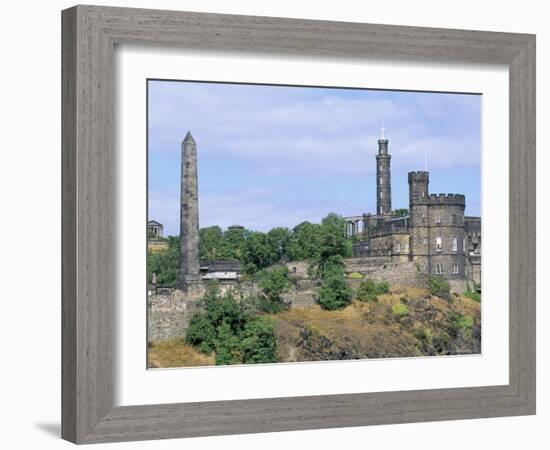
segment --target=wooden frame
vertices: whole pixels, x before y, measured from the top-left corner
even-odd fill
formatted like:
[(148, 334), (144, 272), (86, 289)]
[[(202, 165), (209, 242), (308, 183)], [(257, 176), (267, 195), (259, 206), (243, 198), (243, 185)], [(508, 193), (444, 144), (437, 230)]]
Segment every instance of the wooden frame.
[[(62, 257), (62, 438), (78, 443), (87, 443), (340, 427), (380, 424), (535, 414), (535, 39), (534, 35), (226, 15), (88, 6), (76, 6), (62, 12), (63, 43), (62, 48), (62, 175), (63, 234)], [(117, 43), (135, 43), (196, 49), (358, 58), (373, 57), (430, 61), (505, 64), (509, 67), (510, 105), (510, 225), (510, 276), (509, 285), (510, 299), (510, 383), (498, 386), (248, 400), (114, 407), (112, 358), (114, 277), (113, 246), (114, 232), (113, 159), (113, 51)]]

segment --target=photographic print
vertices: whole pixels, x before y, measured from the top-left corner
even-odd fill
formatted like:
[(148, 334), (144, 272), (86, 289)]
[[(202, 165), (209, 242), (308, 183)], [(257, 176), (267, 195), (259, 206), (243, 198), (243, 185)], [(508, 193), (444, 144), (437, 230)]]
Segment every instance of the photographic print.
[(149, 368), (181, 367), (477, 354), (481, 353), (481, 95), (330, 87), (291, 86), (150, 79), (147, 83), (147, 335), (147, 364)]

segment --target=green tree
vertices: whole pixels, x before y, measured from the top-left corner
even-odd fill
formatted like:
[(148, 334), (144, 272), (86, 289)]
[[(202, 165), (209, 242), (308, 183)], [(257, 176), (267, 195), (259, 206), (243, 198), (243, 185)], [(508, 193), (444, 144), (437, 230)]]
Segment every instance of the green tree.
[(284, 259), (288, 257), (288, 247), (291, 240), (292, 235), (291, 231), (287, 228), (283, 227), (277, 227), (270, 230), (267, 234), (268, 240), (271, 247), (274, 258), (276, 262), (280, 262)]
[(350, 304), (352, 299), (352, 291), (347, 287), (345, 277), (343, 263), (339, 262), (337, 257), (331, 259), (324, 264), (321, 274), (322, 281), (317, 293), (316, 300), (323, 309), (332, 310), (340, 309)]
[(251, 302), (245, 300), (237, 301), (231, 293), (220, 295), (218, 286), (214, 285), (207, 291), (202, 300), (204, 308), (204, 312), (196, 312), (192, 317), (185, 338), (186, 342), (202, 352), (208, 353), (215, 351), (216, 365), (229, 364), (271, 362), (277, 362), (277, 346), (274, 323), (269, 318), (257, 316), (251, 306)]
[(241, 359), (245, 363), (268, 363), (277, 362), (277, 342), (275, 334), (275, 324), (273, 320), (267, 317), (258, 317), (247, 322), (241, 335), (240, 350)]
[(292, 261), (317, 259), (319, 250), (320, 240), (320, 225), (311, 223), (306, 221), (301, 223), (295, 227), (293, 229), (290, 241), (287, 248), (287, 256)]
[(282, 297), (283, 293), (290, 287), (291, 283), (290, 279), (288, 277), (288, 268), (284, 265), (278, 265), (263, 270), (257, 273), (257, 278), (259, 285), (262, 290), (262, 294), (260, 299), (259, 306), (262, 311), (270, 313), (274, 313), (282, 311), (286, 306)]
[(406, 208), (402, 208), (394, 210), (394, 214), (399, 217), (404, 217), (409, 215), (409, 210)]
[(247, 230), (243, 229), (233, 228), (225, 231), (223, 236), (224, 246), (223, 259), (236, 259), (242, 261), (244, 256), (245, 248), (246, 241), (248, 236), (251, 232)]
[(213, 260), (226, 257), (227, 251), (224, 241), (222, 229), (218, 226), (213, 226), (200, 229), (199, 234), (199, 255), (202, 260)]
[(271, 265), (276, 261), (276, 253), (271, 245), (267, 234), (260, 232), (251, 232), (245, 242), (244, 251), (244, 256), (243, 260), (245, 264), (245, 267), (248, 273), (253, 273), (258, 270), (262, 269)]
[(319, 262), (320, 266), (323, 266), (328, 260), (334, 256), (345, 257), (349, 256), (349, 248), (347, 244), (347, 240), (345, 230), (345, 222), (343, 218), (334, 213), (330, 213), (322, 220), (320, 230), (320, 238), (318, 254)]
[(237, 336), (229, 323), (223, 322), (217, 329), (217, 338), (215, 339), (216, 361), (216, 365), (222, 365), (237, 364), (243, 361), (241, 355), (239, 337)]
[(206, 313), (195, 313), (191, 319), (186, 334), (185, 339), (186, 343), (195, 347), (200, 351), (204, 353), (211, 353), (215, 348), (216, 330)]
[(176, 286), (178, 281), (180, 269), (180, 241), (179, 237), (173, 236), (168, 236), (168, 247), (166, 250), (158, 252), (148, 252), (147, 257), (147, 279), (150, 284), (152, 281), (152, 274), (156, 272), (157, 280), (157, 284), (164, 286)]

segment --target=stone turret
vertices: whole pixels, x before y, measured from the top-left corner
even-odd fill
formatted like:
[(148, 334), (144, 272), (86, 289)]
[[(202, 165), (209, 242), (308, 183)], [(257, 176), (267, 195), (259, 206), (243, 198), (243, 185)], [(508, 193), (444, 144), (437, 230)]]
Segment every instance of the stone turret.
[(198, 193), (197, 156), (197, 146), (195, 141), (190, 132), (188, 132), (185, 137), (181, 145), (181, 181), (180, 214), (180, 286), (185, 290), (191, 282), (200, 280), (200, 269), (198, 248), (199, 240)]
[(377, 167), (377, 215), (382, 216), (391, 214), (392, 207), (391, 200), (391, 173), (390, 164), (391, 156), (388, 152), (388, 141), (384, 135), (384, 128), (382, 128), (380, 138), (378, 141), (378, 154), (376, 155)]
[(425, 171), (419, 171), (415, 172), (409, 172), (408, 176), (409, 190), (409, 216), (410, 238), (410, 247), (412, 258), (420, 267), (423, 271), (430, 272), (430, 253), (429, 249), (430, 237), (429, 199), (429, 173)]

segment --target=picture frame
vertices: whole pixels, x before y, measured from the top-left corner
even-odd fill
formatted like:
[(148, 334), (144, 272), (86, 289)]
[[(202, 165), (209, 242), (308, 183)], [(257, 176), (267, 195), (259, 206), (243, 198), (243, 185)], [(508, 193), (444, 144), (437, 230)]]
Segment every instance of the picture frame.
[[(298, 430), (535, 414), (536, 407), (535, 350), (535, 153), (536, 137), (535, 114), (535, 35), (321, 21), (92, 6), (77, 6), (62, 11), (62, 438), (77, 443), (91, 443)], [(113, 55), (117, 44), (140, 44), (201, 50), (232, 51), (337, 58), (381, 58), (401, 60), (507, 65), (509, 72), (510, 262), (509, 297), (509, 384), (495, 386), (237, 400), (150, 405), (114, 406), (113, 325), (116, 267), (113, 253), (116, 198), (114, 194), (114, 72)]]

